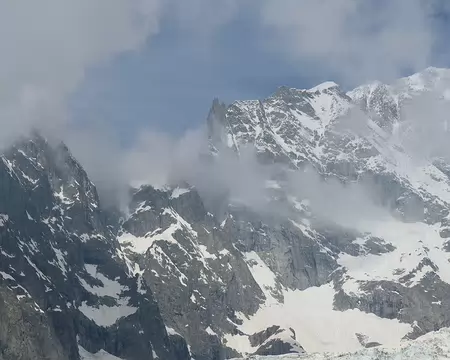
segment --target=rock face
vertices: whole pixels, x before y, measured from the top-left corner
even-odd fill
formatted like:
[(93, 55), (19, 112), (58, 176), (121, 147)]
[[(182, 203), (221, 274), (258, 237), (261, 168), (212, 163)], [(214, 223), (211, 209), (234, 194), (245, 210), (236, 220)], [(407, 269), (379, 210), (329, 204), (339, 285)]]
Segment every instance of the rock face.
[(31, 301), (19, 303), (11, 290), (3, 287), (0, 290), (0, 319), (2, 320), (0, 324), (0, 336), (1, 342), (0, 355), (0, 359), (69, 359), (67, 354), (49, 322), (37, 309), (35, 304)]
[(430, 333), (422, 337), (415, 341), (407, 341), (398, 348), (394, 349), (388, 349), (380, 347), (365, 349), (351, 353), (329, 354), (313, 354), (306, 356), (304, 354), (298, 355), (287, 355), (282, 357), (276, 356), (255, 356), (247, 357), (244, 359), (263, 360), (279, 360), (283, 359), (302, 360), (380, 360), (378, 359), (393, 360), (400, 359), (407, 360), (450, 359), (450, 346), (449, 348), (450, 333), (448, 329), (443, 329), (439, 331)]
[(186, 338), (193, 350), (195, 359), (217, 359), (236, 353), (221, 347), (220, 339), (223, 333), (235, 331), (236, 312), (254, 314), (264, 299), (264, 295), (253, 278), (240, 252), (235, 247), (231, 238), (224, 233), (212, 214), (207, 212), (197, 192), (192, 189), (176, 188), (168, 191), (156, 190), (149, 186), (143, 187), (133, 193), (130, 208), (131, 214), (124, 223), (119, 240), (128, 256), (134, 260), (145, 281), (153, 289), (167, 325)]
[[(333, 253), (324, 251), (326, 242), (333, 241), (329, 235), (317, 239), (302, 232), (300, 228), (290, 221), (280, 219), (267, 224), (262, 221), (262, 217), (246, 208), (235, 209), (221, 222), (206, 210), (196, 189), (177, 187), (173, 189), (157, 190), (148, 185), (133, 192), (130, 208), (130, 214), (123, 224), (119, 239), (125, 253), (153, 291), (167, 325), (185, 338), (190, 345), (195, 359), (220, 359), (234, 356), (238, 353), (236, 349), (228, 346), (224, 337), (228, 334), (239, 334), (246, 336), (239, 328), (242, 315), (253, 316), (269, 297), (283, 299), (283, 288), (304, 289), (326, 283), (329, 276), (338, 266)], [(251, 268), (258, 267), (262, 258), (277, 275), (277, 282), (263, 288), (256, 280)], [(274, 351), (282, 352), (280, 345), (273, 344)]]
[[(301, 347), (307, 350), (351, 350), (383, 344), (397, 343), (405, 336), (413, 337), (449, 325), (447, 313), (449, 293), (448, 219), (450, 207), (450, 184), (447, 161), (443, 158), (428, 157), (417, 162), (415, 155), (407, 145), (416, 124), (410, 119), (407, 107), (437, 92), (442, 95), (450, 86), (448, 70), (430, 69), (390, 85), (377, 83), (365, 85), (345, 94), (335, 83), (325, 83), (307, 91), (282, 87), (265, 100), (239, 101), (227, 106), (215, 100), (207, 118), (210, 162), (229, 150), (241, 156), (248, 146), (255, 147), (258, 162), (275, 170), (268, 180), (263, 211), (230, 200), (219, 212), (210, 210), (201, 194), (189, 185), (171, 186), (159, 191), (148, 185), (133, 191), (129, 214), (120, 230), (119, 241), (128, 257), (153, 291), (167, 324), (187, 339), (195, 359), (222, 359), (238, 353), (287, 352), (275, 340), (272, 347), (255, 348), (253, 336), (274, 327), (294, 329)], [(308, 171), (318, 175), (312, 181), (332, 184), (318, 189), (301, 182)], [(330, 323), (320, 327), (316, 326), (317, 316), (326, 313)], [(328, 199), (330, 204), (317, 206), (317, 199)], [(341, 335), (326, 330), (334, 327)], [(323, 300), (313, 302), (314, 295)], [(390, 331), (396, 335), (385, 336)]]
[[(85, 349), (87, 353), (96, 353), (102, 350), (123, 359), (189, 359), (186, 346), (168, 335), (157, 304), (150, 290), (141, 277), (134, 275), (129, 269), (116, 238), (109, 225), (107, 213), (102, 211), (95, 187), (90, 181), (84, 171), (63, 144), (53, 146), (37, 134), (30, 139), (21, 141), (2, 155), (0, 159), (0, 248), (1, 252), (0, 271), (0, 359), (79, 359), (79, 346)], [(184, 357), (178, 356), (185, 347)]]
[(19, 142), (0, 156), (0, 359), (89, 359), (102, 356), (113, 359), (219, 360), (246, 355), (277, 355), (321, 351), (351, 351), (365, 348), (377, 355), (379, 345), (398, 345), (403, 338), (413, 338), (450, 325), (450, 164), (442, 154), (433, 150), (419, 156), (410, 145), (421, 128), (411, 117), (410, 108), (430, 100), (444, 106), (450, 90), (450, 70), (430, 69), (389, 85), (378, 83), (364, 85), (345, 94), (335, 83), (325, 83), (306, 91), (282, 87), (265, 100), (239, 101), (227, 106), (215, 99), (207, 120), (209, 146), (200, 156), (211, 164), (229, 154), (243, 162), (247, 146), (255, 149), (257, 163), (265, 169), (257, 206), (233, 197), (228, 189), (212, 199), (189, 183), (168, 184), (159, 189), (146, 185), (130, 190), (128, 209), (121, 214), (103, 209), (93, 183), (63, 144), (50, 144), (38, 134)]
[(295, 331), (292, 329), (285, 330), (275, 325), (261, 332), (249, 336), (249, 340), (252, 346), (258, 349), (253, 353), (256, 355), (279, 355), (295, 353), (300, 354), (304, 354), (304, 349), (296, 341)]

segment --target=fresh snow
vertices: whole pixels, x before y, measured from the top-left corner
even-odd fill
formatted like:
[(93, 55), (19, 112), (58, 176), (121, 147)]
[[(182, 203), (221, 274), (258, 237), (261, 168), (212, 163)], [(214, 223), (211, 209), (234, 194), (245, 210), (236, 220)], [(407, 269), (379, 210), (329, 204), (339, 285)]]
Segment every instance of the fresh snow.
[(60, 250), (52, 246), (52, 248), (55, 254), (56, 258), (56, 260), (50, 261), (50, 263), (59, 268), (62, 272), (65, 277), (67, 274), (67, 263), (65, 259), (65, 254)]
[(0, 227), (5, 226), (5, 225), (9, 219), (9, 216), (6, 214), (0, 214)]
[(173, 237), (177, 231), (185, 231), (193, 238), (197, 238), (197, 232), (193, 230), (192, 226), (185, 220), (172, 208), (165, 208), (163, 214), (164, 215), (169, 215), (174, 221), (168, 228), (161, 232), (161, 229), (156, 229), (153, 233), (149, 233), (142, 237), (138, 237), (126, 232), (119, 236), (118, 239), (122, 246), (126, 246), (130, 247), (132, 251), (142, 254), (146, 252), (156, 241), (164, 241), (178, 245), (179, 245), (178, 241)]
[[(402, 338), (412, 330), (411, 324), (400, 323), (397, 319), (393, 320), (380, 318), (373, 314), (365, 313), (359, 310), (337, 311), (333, 309), (333, 303), (335, 291), (331, 283), (318, 287), (312, 287), (303, 291), (283, 289), (284, 303), (278, 302), (273, 296), (271, 290), (276, 286), (276, 276), (255, 253), (246, 253), (245, 257), (253, 276), (267, 297), (266, 303), (252, 316), (248, 317), (240, 314), (243, 324), (237, 327), (245, 334), (253, 334), (276, 324), (284, 328), (293, 328), (300, 343), (306, 352), (353, 351), (360, 349), (361, 345), (356, 337), (355, 333), (363, 333), (373, 340), (388, 346), (394, 346), (399, 345)], [(251, 347), (247, 336), (227, 334), (224, 337), (228, 346), (242, 353), (251, 353), (256, 350)]]
[(9, 258), (15, 258), (15, 255), (12, 255), (8, 253), (1, 249), (0, 248), (0, 253), (1, 255), (6, 257)]
[(10, 275), (2, 271), (0, 271), (0, 276), (5, 280), (11, 280), (15, 281), (15, 279)]
[[(281, 101), (286, 108), (280, 106), (276, 97), (262, 101), (244, 101), (233, 104), (249, 117), (235, 128), (230, 126), (224, 138), (227, 147), (239, 149), (240, 145), (254, 141), (258, 150), (287, 155), (290, 159), (313, 159), (319, 167), (331, 161), (354, 162), (355, 149), (374, 149), (380, 153), (364, 159), (363, 168), (356, 171), (382, 172), (393, 176), (426, 201), (433, 199), (437, 203), (450, 202), (450, 184), (446, 175), (431, 164), (418, 163), (401, 148), (397, 136), (401, 131), (399, 122), (393, 122), (394, 136), (379, 127), (375, 121), (369, 118), (364, 125), (364, 135), (358, 135), (348, 143), (349, 152), (344, 149), (336, 154), (330, 154), (319, 141), (329, 130), (333, 131), (339, 117), (354, 106), (348, 99), (343, 97), (336, 91), (326, 91), (338, 85), (332, 82), (326, 82), (308, 90), (288, 90), (301, 93), (305, 108)], [(358, 310), (338, 311), (333, 310), (334, 289), (331, 283), (301, 291), (281, 288), (277, 276), (256, 252), (244, 253), (244, 258), (253, 276), (265, 295), (265, 302), (255, 314), (247, 318), (242, 314), (238, 314), (243, 323), (237, 327), (245, 334), (252, 334), (273, 325), (294, 329), (301, 345), (309, 352), (340, 351), (354, 351), (362, 348), (355, 334), (360, 333), (386, 346), (399, 346), (403, 337), (412, 330), (412, 326), (395, 320), (384, 319)], [(360, 282), (372, 280), (390, 280), (398, 282), (407, 274), (412, 275), (404, 285), (415, 286), (431, 271), (436, 271), (429, 265), (419, 266), (424, 259), (428, 259), (438, 268), (436, 272), (444, 282), (450, 283), (450, 269), (449, 256), (443, 251), (444, 241), (439, 234), (439, 224), (411, 223), (406, 224), (391, 218), (377, 221), (373, 220), (349, 224), (363, 233), (381, 238), (397, 247), (394, 251), (379, 255), (366, 254), (357, 257), (342, 253), (338, 257), (338, 264), (347, 271), (343, 289), (348, 293), (361, 293)], [(169, 215), (175, 220), (166, 230), (158, 229), (139, 238), (126, 233), (119, 238), (121, 245), (137, 253), (147, 253), (152, 256), (169, 272), (179, 278), (181, 285), (187, 286), (188, 280), (180, 265), (172, 262), (165, 249), (167, 244), (175, 244), (192, 259), (198, 257), (205, 267), (219, 256), (206, 246), (198, 244), (196, 231), (173, 209), (167, 207), (162, 215)], [(428, 91), (441, 79), (450, 79), (450, 72), (431, 68), (423, 72), (400, 80), (391, 86), (375, 82), (358, 88), (346, 94), (356, 102), (366, 97), (367, 101), (373, 100), (377, 90), (383, 90), (393, 101), (394, 105), (420, 91)], [(255, 350), (250, 346), (247, 335), (224, 334), (227, 345), (244, 353), (250, 353)], [(189, 254), (178, 242), (175, 236), (179, 230), (188, 234), (197, 253)], [(302, 219), (288, 220), (312, 240), (317, 234)], [(175, 199), (191, 190), (178, 187), (171, 190), (171, 198)], [(94, 293), (107, 290), (86, 284), (85, 288)], [(143, 202), (135, 212), (150, 211), (151, 207)], [(370, 350), (363, 350), (362, 359), (371, 359)], [(301, 212), (306, 208), (298, 201), (294, 199), (296, 208)], [(267, 186), (275, 190), (280, 184), (268, 181)], [(261, 110), (267, 116), (267, 123), (263, 123), (259, 114)], [(363, 246), (366, 240), (365, 235), (354, 243)], [(227, 224), (226, 218), (220, 225), (223, 229)], [(193, 293), (190, 299), (194, 303), (197, 299)], [(273, 143), (264, 142), (267, 135)], [(114, 289), (114, 285), (110, 284), (105, 288)], [(326, 355), (318, 355), (317, 359), (322, 359)], [(213, 329), (209, 327), (205, 330), (210, 333)], [(448, 97), (448, 90), (442, 94)], [(334, 155), (331, 159), (324, 157)], [(120, 291), (113, 296), (119, 296)]]
[(111, 306), (104, 305), (92, 306), (88, 305), (85, 300), (78, 309), (88, 318), (95, 322), (97, 325), (107, 327), (115, 324), (118, 320), (122, 318), (127, 317), (135, 313), (138, 309), (135, 307), (128, 305), (128, 298), (124, 298), (115, 302), (119, 305)]
[(30, 215), (27, 210), (26, 212), (28, 220), (33, 221), (35, 220), (30, 216)]
[(85, 300), (78, 309), (86, 316), (86, 317), (94, 321), (97, 325), (104, 326), (110, 326), (112, 325), (121, 318), (126, 317), (133, 314), (137, 311), (136, 307), (128, 305), (129, 299), (128, 297), (121, 297), (121, 294), (129, 289), (126, 287), (121, 285), (118, 281), (109, 279), (100, 272), (98, 270), (96, 265), (85, 264), (85, 268), (87, 273), (92, 277), (102, 283), (102, 286), (92, 285), (88, 284), (85, 280), (78, 276), (81, 285), (89, 292), (99, 297), (106, 297), (113, 298), (116, 304), (112, 306), (103, 305), (95, 306), (89, 306)]
[(128, 290), (128, 288), (121, 285), (118, 281), (109, 279), (97, 270), (97, 265), (85, 264), (85, 268), (87, 273), (92, 277), (100, 281), (104, 285), (100, 286), (92, 286), (83, 279), (79, 277), (80, 282), (85, 289), (93, 294), (101, 297), (105, 296), (109, 296), (118, 299), (121, 293)]
[(305, 353), (304, 349), (301, 346), (293, 337), (293, 332), (289, 329), (285, 329), (280, 332), (271, 336), (265, 341), (260, 345), (260, 347), (265, 345), (274, 340), (280, 340), (284, 343), (289, 344), (291, 347), (291, 352), (295, 352), (299, 354)]
[(190, 189), (177, 187), (172, 191), (171, 198), (172, 199), (173, 199), (177, 198), (186, 193), (190, 192)]
[[(298, 339), (307, 352), (354, 351), (362, 347), (354, 333), (361, 333), (386, 346), (398, 346), (404, 336), (412, 330), (411, 324), (401, 323), (397, 320), (382, 319), (373, 314), (365, 313), (355, 309), (342, 312), (333, 310), (333, 300), (335, 292), (331, 284), (310, 288), (304, 291), (283, 289), (284, 303), (279, 303), (273, 296), (277, 282), (276, 276), (255, 252), (243, 254), (253, 276), (266, 296), (266, 302), (255, 315), (248, 318), (241, 315), (243, 322), (238, 328), (247, 335), (263, 330), (272, 325), (279, 325), (284, 328), (292, 327), (295, 331)], [(424, 258), (430, 259), (438, 268), (437, 273), (443, 281), (450, 283), (450, 254), (442, 250), (445, 240), (439, 236), (439, 224), (433, 225), (422, 223), (405, 223), (392, 218), (377, 221), (373, 220), (355, 223), (354, 227), (360, 231), (383, 239), (397, 247), (394, 251), (379, 255), (370, 254), (357, 256), (341, 254), (338, 260), (339, 264), (347, 270), (347, 277), (342, 289), (349, 293), (359, 293), (359, 281), (378, 280), (388, 280), (399, 281), (401, 277), (411, 272), (415, 274), (406, 285), (415, 286), (432, 268), (426, 264), (419, 272), (415, 269)], [(255, 350), (250, 345), (247, 336), (226, 334), (227, 345), (243, 353), (250, 353)], [(306, 226), (297, 225), (305, 232)]]
[(70, 205), (74, 204), (74, 201), (70, 200), (69, 198), (64, 195), (64, 191), (63, 187), (61, 187), (59, 192), (54, 192), (54, 196), (59, 199), (60, 202), (65, 205)]
[(344, 360), (432, 360), (441, 360), (450, 359), (450, 329), (445, 328), (436, 332), (432, 332), (412, 341), (404, 341), (399, 346), (394, 348), (388, 347), (379, 347), (367, 349), (363, 349), (355, 352), (339, 353), (332, 354), (332, 353), (323, 354), (315, 353), (307, 355), (290, 354), (277, 356), (252, 356), (251, 360)]
[(173, 328), (166, 326), (166, 330), (169, 335), (176, 335), (181, 336), (178, 332), (173, 329)]
[[(333, 300), (335, 293), (332, 285), (328, 284), (320, 287), (313, 287), (303, 291), (284, 291), (284, 304), (279, 303), (264, 306), (250, 319), (243, 318), (244, 323), (239, 329), (248, 334), (254, 333), (273, 325), (279, 325), (285, 328), (291, 327), (295, 330), (297, 338), (307, 352), (352, 351), (359, 349), (361, 345), (355, 335), (357, 333), (363, 333), (375, 341), (388, 345), (398, 345), (403, 337), (412, 330), (410, 324), (403, 324), (396, 320), (383, 319), (371, 314), (365, 313), (358, 310), (337, 311), (333, 310)], [(228, 345), (233, 347), (233, 336), (227, 335)], [(237, 350), (245, 352), (252, 349), (243, 347)]]
[(148, 211), (152, 209), (151, 206), (147, 205), (146, 204), (145, 200), (143, 203), (142, 201), (136, 209), (135, 212), (137, 214), (139, 213)]
[(46, 282), (51, 283), (51, 280), (41, 271), (27, 255), (24, 255), (24, 257), (27, 261), (30, 266), (35, 270), (36, 275)]
[(278, 303), (273, 296), (272, 292), (276, 292), (277, 279), (275, 275), (255, 251), (251, 252), (244, 253), (244, 258), (256, 282), (257, 282), (264, 294), (268, 303)]
[[(375, 220), (356, 223), (357, 230), (370, 232), (372, 235), (383, 239), (396, 247), (395, 251), (379, 255), (370, 254), (356, 257), (346, 254), (341, 255), (338, 261), (347, 270), (347, 274), (350, 278), (344, 285), (344, 290), (349, 293), (359, 293), (358, 281), (379, 280), (390, 280), (398, 282), (400, 278), (412, 272), (424, 258), (430, 259), (438, 268), (437, 273), (444, 282), (450, 283), (450, 254), (443, 249), (445, 239), (441, 238), (439, 234), (439, 225), (430, 225), (423, 223), (405, 223), (393, 219), (380, 221)], [(411, 281), (404, 285), (415, 286), (431, 268), (425, 265), (424, 270), (417, 273)]]
[(103, 350), (101, 350), (94, 354), (89, 352), (80, 345), (78, 345), (78, 349), (80, 357), (80, 360), (122, 360), (122, 359), (112, 355), (109, 353)]
[(327, 81), (307, 90), (310, 92), (317, 92), (317, 91), (321, 92), (325, 90), (339, 86), (338, 84), (332, 81)]
[(210, 326), (208, 326), (205, 330), (209, 335), (213, 336), (217, 336), (217, 333), (212, 330)]
[(203, 259), (210, 259), (214, 260), (218, 258), (217, 257), (215, 254), (210, 253), (205, 245), (198, 245), (198, 247), (200, 251), (201, 255)]

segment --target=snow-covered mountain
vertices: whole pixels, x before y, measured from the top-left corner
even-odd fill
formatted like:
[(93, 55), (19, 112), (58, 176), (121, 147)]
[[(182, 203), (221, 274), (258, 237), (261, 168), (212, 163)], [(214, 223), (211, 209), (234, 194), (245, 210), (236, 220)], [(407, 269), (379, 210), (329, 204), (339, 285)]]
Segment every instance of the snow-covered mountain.
[(187, 345), (180, 336), (167, 332), (157, 304), (149, 288), (142, 279), (129, 270), (114, 231), (115, 217), (101, 208), (96, 189), (83, 169), (63, 144), (52, 145), (36, 133), (31, 138), (20, 141), (0, 156), (0, 359), (52, 359), (56, 360), (100, 358), (112, 354), (124, 359), (189, 359)]
[[(156, 188), (150, 184), (131, 189), (128, 209), (122, 213), (105, 210), (89, 177), (64, 145), (51, 145), (39, 135), (20, 141), (0, 157), (0, 359), (88, 359), (92, 358), (217, 360), (249, 355), (270, 355), (360, 351), (368, 359), (383, 351), (378, 346), (401, 348), (400, 354), (412, 354), (403, 339), (412, 339), (450, 325), (450, 163), (446, 157), (447, 129), (446, 109), (450, 91), (450, 70), (430, 68), (392, 84), (370, 83), (346, 93), (331, 81), (306, 90), (282, 87), (265, 100), (239, 101), (227, 106), (215, 99), (207, 120), (209, 147), (201, 154), (204, 162), (213, 164), (229, 153), (242, 162), (249, 147), (255, 148), (257, 163), (266, 170), (258, 206), (225, 193), (207, 195), (197, 186), (183, 182)], [(442, 338), (449, 335), (444, 331), (420, 339)], [(313, 359), (334, 358), (327, 355), (311, 355)]]
[[(408, 107), (426, 100), (445, 104), (449, 71), (430, 68), (419, 74), (399, 80), (392, 85), (370, 84), (345, 93), (335, 83), (326, 83), (309, 90), (281, 88), (264, 101), (238, 101), (227, 107), (215, 99), (208, 118), (210, 150), (217, 157), (227, 148), (239, 154), (250, 144), (256, 148), (259, 161), (265, 165), (281, 164), (288, 170), (268, 182), (269, 206), (277, 209), (284, 203), (280, 215), (247, 207), (243, 204), (231, 204), (224, 220), (209, 214), (202, 204), (178, 211), (170, 189), (164, 197), (172, 199), (160, 207), (146, 210), (156, 219), (158, 214), (173, 216), (172, 225), (160, 226), (161, 220), (145, 231), (126, 230), (122, 236), (133, 244), (147, 231), (146, 261), (158, 261), (169, 269), (176, 263), (177, 271), (170, 271), (186, 291), (178, 317), (170, 307), (163, 311), (173, 326), (191, 343), (205, 341), (201, 348), (211, 349), (210, 337), (215, 335), (228, 350), (223, 353), (255, 353), (259, 349), (248, 338), (275, 325), (285, 329), (293, 328), (300, 346), (308, 352), (323, 351), (352, 351), (370, 344), (398, 345), (404, 337), (413, 338), (448, 324), (449, 266), (447, 248), (447, 230), (450, 196), (446, 158), (418, 157), (407, 145), (416, 124), (409, 116)], [(203, 301), (194, 315), (205, 312), (197, 327), (192, 328), (188, 319), (194, 312), (188, 308), (197, 306), (197, 283), (211, 264), (216, 264), (213, 271), (220, 279), (204, 281), (221, 289), (221, 307), (210, 304), (211, 295), (201, 291)], [(312, 171), (319, 173), (315, 181), (325, 178), (333, 187), (305, 185), (306, 191), (294, 191), (289, 176)], [(247, 282), (248, 274), (231, 265), (229, 270), (220, 253), (222, 240), (230, 261), (244, 261), (258, 287)], [(161, 270), (147, 274), (148, 282), (164, 288)], [(185, 188), (177, 200), (192, 203), (189, 197), (198, 197), (196, 190)], [(192, 275), (194, 264), (186, 254), (194, 254), (198, 261), (207, 263)], [(176, 228), (183, 240), (167, 240), (164, 235)], [(361, 191), (368, 193), (364, 203), (351, 197)], [(192, 219), (192, 208), (201, 209), (201, 221)], [(133, 208), (153, 205), (154, 199), (147, 202), (136, 202)], [(331, 213), (319, 200), (329, 196)], [(200, 352), (197, 357), (206, 359), (212, 354)], [(140, 222), (148, 224), (143, 218), (150, 215), (139, 214)], [(162, 249), (164, 255), (149, 255)], [(210, 216), (210, 225), (201, 222)], [(209, 252), (191, 251), (197, 247)], [(168, 299), (163, 295), (159, 301), (166, 303)], [(345, 189), (340, 196), (340, 185)], [(130, 220), (138, 219), (133, 213)], [(232, 281), (225, 279), (232, 274)]]

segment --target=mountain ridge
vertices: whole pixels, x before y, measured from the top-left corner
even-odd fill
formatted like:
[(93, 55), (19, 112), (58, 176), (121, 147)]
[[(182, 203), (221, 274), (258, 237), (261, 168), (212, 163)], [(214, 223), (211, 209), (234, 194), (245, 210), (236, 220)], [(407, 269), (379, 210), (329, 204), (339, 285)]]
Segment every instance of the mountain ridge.
[[(218, 360), (250, 354), (273, 355), (284, 352), (355, 351), (370, 343), (397, 347), (405, 337), (413, 339), (438, 328), (450, 326), (449, 244), (450, 182), (447, 159), (428, 156), (420, 159), (405, 145), (415, 127), (404, 108), (422, 100), (444, 102), (450, 86), (445, 69), (427, 69), (421, 74), (399, 80), (395, 85), (370, 85), (345, 93), (333, 82), (305, 90), (282, 87), (265, 100), (238, 101), (228, 106), (215, 99), (207, 118), (208, 160), (213, 163), (230, 151), (244, 162), (246, 147), (254, 147), (258, 164), (271, 171), (264, 172), (257, 206), (233, 199), (232, 188), (217, 197), (220, 213), (214, 213), (200, 187), (182, 182), (158, 189), (148, 184), (131, 190), (127, 212), (120, 221), (103, 209), (94, 184), (64, 144), (54, 146), (38, 135), (22, 141), (3, 153), (0, 163), (0, 298), (9, 308), (27, 315), (39, 330), (34, 334), (19, 323), (17, 331), (26, 331), (27, 351), (21, 357), (42, 359), (36, 334), (45, 340), (43, 347), (56, 359), (103, 356), (130, 359)], [(0, 326), (0, 359), (18, 356), (22, 343)]]
[[(1, 259), (0, 265), (2, 301), (2, 327), (0, 333), (1, 359), (78, 359), (81, 349), (87, 353), (107, 352), (130, 359), (154, 358), (158, 353), (165, 358), (179, 359), (184, 348), (175, 337), (170, 338), (166, 331), (156, 303), (147, 286), (128, 272), (125, 262), (120, 259), (120, 249), (101, 209), (96, 189), (82, 168), (73, 158), (64, 145), (51, 146), (42, 136), (34, 134), (32, 138), (20, 142), (2, 155), (0, 165), (1, 182), (0, 209), (3, 221), (0, 229)], [(145, 334), (149, 342), (139, 340)]]

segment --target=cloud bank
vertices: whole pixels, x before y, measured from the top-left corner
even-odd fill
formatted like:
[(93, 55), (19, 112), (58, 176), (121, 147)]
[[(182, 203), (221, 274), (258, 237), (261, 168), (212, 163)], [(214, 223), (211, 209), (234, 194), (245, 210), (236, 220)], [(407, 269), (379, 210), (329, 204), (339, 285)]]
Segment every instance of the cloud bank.
[[(223, 156), (217, 163), (206, 165), (197, 155), (208, 146), (204, 129), (192, 130), (180, 138), (154, 131), (145, 125), (131, 146), (123, 147), (119, 136), (106, 124), (95, 123), (79, 129), (73, 122), (66, 106), (71, 95), (83, 81), (89, 69), (102, 66), (121, 54), (151, 46), (152, 37), (162, 30), (166, 21), (174, 21), (180, 34), (207, 51), (220, 32), (232, 29), (233, 21), (251, 11), (258, 27), (258, 43), (269, 51), (274, 51), (298, 65), (298, 72), (328, 72), (346, 85), (358, 84), (368, 79), (392, 79), (407, 71), (421, 70), (433, 61), (434, 48), (440, 37), (435, 27), (435, 8), (420, 0), (360, 1), (350, 0), (252, 0), (246, 4), (237, 0), (208, 1), (152, 0), (43, 0), (19, 2), (4, 2), (0, 16), (0, 41), (2, 52), (0, 63), (0, 147), (6, 145), (35, 126), (46, 134), (62, 138), (80, 160), (107, 199), (121, 197), (128, 184), (149, 183), (157, 186), (182, 180), (195, 184), (205, 194), (228, 193), (258, 209), (265, 206), (263, 191), (274, 170), (259, 166), (250, 151), (238, 161), (231, 155)], [(307, 190), (316, 181), (305, 181)]]
[(64, 126), (68, 115), (65, 107), (68, 97), (79, 85), (88, 69), (102, 64), (122, 52), (138, 49), (150, 35), (157, 32), (160, 7), (159, 0), (94, 0), (43, 0), (41, 1), (2, 1), (0, 15), (0, 42), (2, 54), (0, 58), (0, 126), (2, 130), (0, 134), (0, 144), (4, 144), (34, 127), (55, 131), (55, 128)]
[[(272, 49), (280, 51), (299, 64), (300, 70), (321, 72), (327, 70), (346, 85), (356, 85), (368, 80), (389, 80), (405, 73), (423, 70), (433, 59), (434, 47), (441, 36), (436, 28), (435, 7), (432, 1), (428, 2), (420, 0), (394, 0), (388, 1), (370, 0), (366, 1), (348, 0), (288, 0), (281, 2), (265, 0), (261, 10), (262, 23), (267, 27)], [(301, 65), (308, 65), (306, 69)]]

